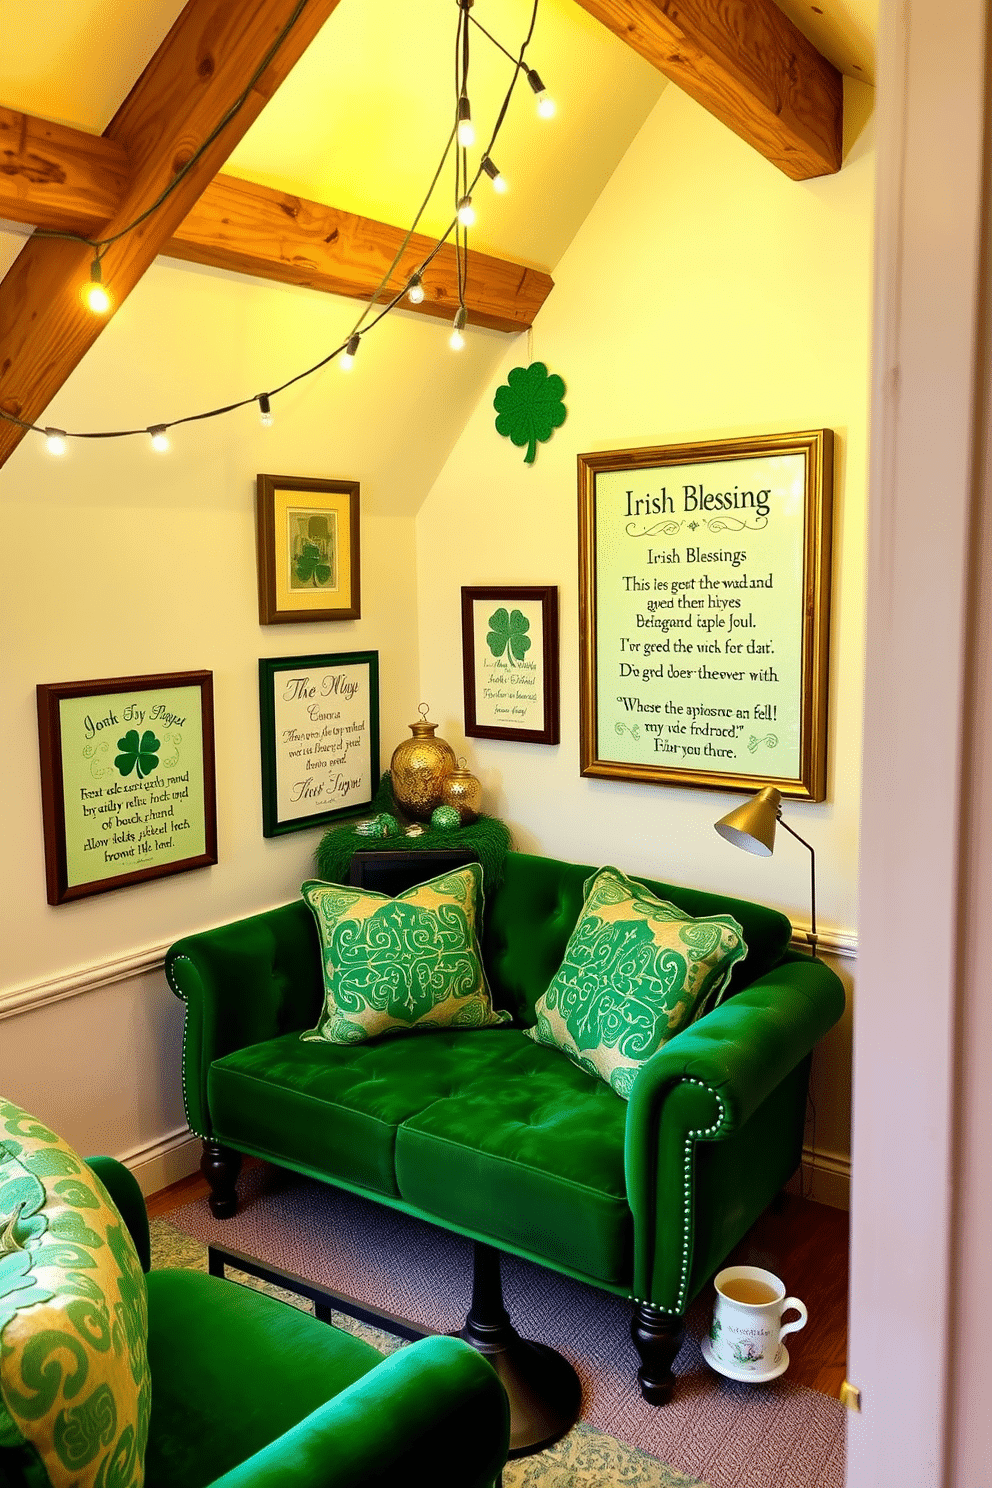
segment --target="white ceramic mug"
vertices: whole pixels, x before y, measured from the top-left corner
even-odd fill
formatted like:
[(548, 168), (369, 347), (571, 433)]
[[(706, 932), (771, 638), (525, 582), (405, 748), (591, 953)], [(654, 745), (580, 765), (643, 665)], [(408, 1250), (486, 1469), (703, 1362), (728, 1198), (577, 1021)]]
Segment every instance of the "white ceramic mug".
[[(784, 1283), (771, 1272), (757, 1267), (740, 1265), (724, 1268), (715, 1278), (716, 1295), (713, 1320), (705, 1352), (712, 1366), (736, 1379), (761, 1379), (782, 1372), (784, 1352), (781, 1342), (786, 1335), (802, 1329), (807, 1321), (807, 1309), (799, 1299), (786, 1296)], [(782, 1314), (789, 1310), (798, 1311), (800, 1318), (782, 1325)]]

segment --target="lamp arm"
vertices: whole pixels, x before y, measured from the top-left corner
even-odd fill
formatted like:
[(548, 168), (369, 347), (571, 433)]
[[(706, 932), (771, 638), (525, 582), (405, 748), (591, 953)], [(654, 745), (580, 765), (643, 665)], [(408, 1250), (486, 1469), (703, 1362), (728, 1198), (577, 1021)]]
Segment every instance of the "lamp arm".
[(811, 859), (811, 923), (810, 942), (813, 956), (815, 957), (817, 952), (816, 899), (815, 851), (811, 844), (801, 837), (779, 814), (778, 819), (780, 825), (805, 847), (809, 851)]

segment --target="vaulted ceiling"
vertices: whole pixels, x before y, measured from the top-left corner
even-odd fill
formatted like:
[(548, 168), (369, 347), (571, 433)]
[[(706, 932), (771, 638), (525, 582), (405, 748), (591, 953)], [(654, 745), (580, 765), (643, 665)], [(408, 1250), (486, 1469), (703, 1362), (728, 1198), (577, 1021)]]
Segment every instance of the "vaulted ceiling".
[[(35, 421), (102, 328), (77, 298), (93, 255), (84, 245), (22, 236), (37, 226), (105, 238), (146, 209), (228, 110), (297, 6), (290, 0), (72, 0), (5, 0), (5, 37), (0, 69), (0, 273), (0, 408), (26, 422)], [(470, 241), (469, 320), (497, 329), (518, 330), (532, 321), (552, 286), (551, 271), (670, 78), (795, 180), (841, 167), (841, 70), (870, 81), (874, 19), (865, 0), (811, 6), (803, 0), (595, 0), (542, 0), (529, 56), (559, 103), (554, 122), (537, 121), (529, 88), (519, 87), (494, 154), (512, 191), (485, 200)], [(161, 253), (367, 299), (420, 204), (451, 126), (454, 85), (455, 0), (309, 0), (247, 102), (165, 203), (106, 253), (105, 273), (119, 302)], [(514, 66), (473, 27), (471, 87), (474, 115), (482, 127), (494, 118)], [(531, 0), (477, 0), (472, 15), (516, 54), (530, 16)], [(450, 317), (458, 302), (451, 248), (432, 264), (424, 312)], [(420, 231), (435, 240), (452, 218), (452, 189), (444, 185), (420, 222)], [(23, 435), (18, 425), (0, 420), (0, 464)], [(425, 254), (415, 240), (397, 271), (399, 285)]]

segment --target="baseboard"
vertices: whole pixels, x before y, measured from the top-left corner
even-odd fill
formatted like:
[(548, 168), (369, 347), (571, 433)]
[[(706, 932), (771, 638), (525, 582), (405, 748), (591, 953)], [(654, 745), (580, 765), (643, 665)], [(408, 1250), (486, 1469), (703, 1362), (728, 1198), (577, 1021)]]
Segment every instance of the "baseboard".
[(815, 1150), (807, 1146), (804, 1150), (801, 1170), (796, 1174), (787, 1186), (787, 1191), (797, 1194), (829, 1206), (847, 1210), (850, 1206), (851, 1159), (841, 1154)]
[(201, 1141), (189, 1131), (188, 1127), (182, 1127), (158, 1141), (120, 1155), (119, 1159), (136, 1177), (143, 1194), (148, 1195), (156, 1193), (198, 1171), (201, 1152)]

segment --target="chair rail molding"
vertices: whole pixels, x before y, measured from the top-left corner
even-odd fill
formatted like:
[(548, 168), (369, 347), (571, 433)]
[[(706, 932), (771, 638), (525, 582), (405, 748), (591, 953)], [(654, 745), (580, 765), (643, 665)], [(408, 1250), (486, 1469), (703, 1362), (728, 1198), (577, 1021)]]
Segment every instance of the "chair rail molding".
[(22, 985), (0, 992), (0, 1021), (16, 1015), (162, 969), (170, 941), (132, 952), (127, 955), (71, 969), (54, 977)]

